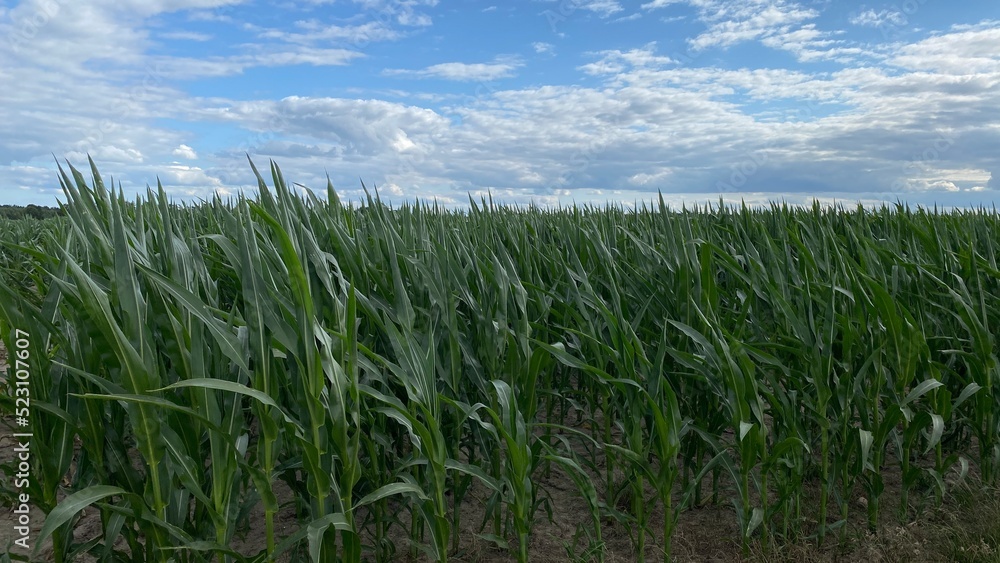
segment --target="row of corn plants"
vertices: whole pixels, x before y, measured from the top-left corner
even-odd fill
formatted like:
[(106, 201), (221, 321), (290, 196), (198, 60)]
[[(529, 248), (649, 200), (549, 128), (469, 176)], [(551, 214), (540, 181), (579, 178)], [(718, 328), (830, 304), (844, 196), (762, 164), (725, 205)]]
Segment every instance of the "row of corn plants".
[[(71, 166), (60, 170), (66, 216), (27, 237), (29, 227), (1, 224), (3, 268), (19, 282), (0, 285), (0, 333), (10, 347), (14, 328), (30, 332), (35, 362), (32, 398), (35, 450), (31, 496), (47, 516), (40, 538), (52, 541), (45, 554), (10, 554), (71, 562), (85, 554), (103, 561), (449, 560), (478, 540), (527, 562), (539, 521), (560, 516), (546, 486), (561, 480), (576, 488), (590, 510), (584, 547), (566, 544), (571, 557), (603, 560), (608, 526), (626, 529), (638, 559), (670, 560), (670, 539), (686, 512), (709, 503), (731, 503), (736, 542), (844, 539), (859, 496), (868, 506), (860, 516), (875, 532), (886, 518), (909, 518), (918, 502), (939, 502), (970, 472), (995, 484), (1000, 464), (1000, 396), (995, 328), (1000, 319), (999, 218), (995, 212), (770, 206), (670, 209), (660, 200), (633, 209), (591, 206), (549, 210), (472, 200), (459, 212), (417, 202), (390, 209), (375, 196), (348, 204), (329, 185), (324, 197), (291, 188), (273, 163), (253, 196), (175, 204), (159, 186), (130, 201), (91, 164), (90, 179)], [(250, 554), (235, 547), (259, 511), (265, 548)], [(86, 507), (100, 514), (101, 535), (74, 537), (73, 526)], [(887, 474), (900, 475), (899, 507), (882, 505)], [(276, 525), (284, 510), (299, 523), (291, 534)]]

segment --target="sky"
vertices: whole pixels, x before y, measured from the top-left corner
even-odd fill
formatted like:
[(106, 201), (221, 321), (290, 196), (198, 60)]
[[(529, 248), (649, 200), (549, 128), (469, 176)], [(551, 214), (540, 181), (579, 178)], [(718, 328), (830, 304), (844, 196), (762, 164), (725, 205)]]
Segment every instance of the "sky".
[(55, 163), (87, 169), (87, 156), (130, 197), (158, 184), (178, 200), (195, 201), (257, 187), (247, 156), (264, 172), (273, 159), (289, 183), (324, 194), (328, 179), (343, 199), (361, 198), (363, 184), (391, 203), (417, 200), (458, 207), (488, 195), (506, 202), (546, 206), (609, 202), (631, 205), (663, 197), (669, 203), (748, 202), (875, 204), (893, 202), (947, 207), (992, 206), (1000, 200), (1000, 2), (927, 0), (861, 2), (824, 0), (488, 0), (26, 0), (0, 3), (0, 203), (53, 205), (64, 200)]

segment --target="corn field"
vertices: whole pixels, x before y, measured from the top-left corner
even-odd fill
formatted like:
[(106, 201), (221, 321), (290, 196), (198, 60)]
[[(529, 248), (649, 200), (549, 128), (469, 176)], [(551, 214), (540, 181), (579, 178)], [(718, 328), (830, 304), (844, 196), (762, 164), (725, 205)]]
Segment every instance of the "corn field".
[[(627, 528), (638, 559), (670, 561), (672, 531), (688, 512), (709, 502), (730, 505), (738, 542), (843, 541), (844, 522), (859, 509), (874, 531), (886, 516), (905, 518), (916, 502), (941, 502), (968, 473), (995, 484), (1000, 466), (1000, 395), (995, 330), (1000, 324), (1000, 219), (995, 210), (954, 211), (820, 207), (670, 209), (660, 200), (634, 210), (611, 206), (547, 210), (471, 200), (461, 212), (418, 203), (389, 208), (374, 195), (361, 205), (342, 203), (331, 185), (324, 199), (289, 188), (275, 164), (255, 196), (173, 204), (160, 187), (130, 202), (91, 165), (90, 180), (71, 166), (60, 171), (67, 215), (29, 237), (14, 224), (2, 224), (4, 269), (17, 275), (0, 286), (0, 333), (12, 350), (14, 328), (32, 334), (33, 500), (47, 516), (39, 539), (50, 539), (55, 562), (89, 556), (99, 561), (445, 561), (459, 553), (461, 530), (472, 528), (519, 562), (531, 560), (533, 527), (548, 515), (539, 476), (557, 473), (588, 503), (592, 523), (578, 559), (604, 560), (603, 534), (610, 518)], [(243, 554), (230, 547), (254, 509), (262, 509), (266, 549)], [(277, 529), (278, 485), (289, 489), (298, 525), (290, 534)], [(93, 538), (73, 537), (73, 523), (83, 509), (100, 512), (101, 533)], [(486, 491), (480, 520), (463, 523), (461, 510), (473, 490)], [(898, 504), (880, 503), (890, 471), (902, 480)]]

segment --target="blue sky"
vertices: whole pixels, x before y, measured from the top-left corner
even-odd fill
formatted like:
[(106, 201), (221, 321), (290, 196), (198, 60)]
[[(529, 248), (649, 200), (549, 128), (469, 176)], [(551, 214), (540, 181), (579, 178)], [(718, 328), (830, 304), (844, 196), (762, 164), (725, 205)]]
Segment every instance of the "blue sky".
[(993, 205), (1000, 198), (1000, 4), (995, 1), (896, 0), (890, 3), (817, 0), (523, 0), (507, 2), (468, 0), (90, 0), (33, 0), (0, 4), (0, 203), (54, 204), (61, 197), (53, 157), (85, 168), (87, 154), (130, 195), (160, 180), (171, 195), (191, 200), (255, 187), (246, 153), (262, 168), (274, 158), (288, 180), (323, 191), (328, 177), (344, 198), (361, 197), (361, 181), (392, 202), (420, 198), (457, 206), (487, 193), (514, 203), (648, 202), (661, 192), (669, 202), (748, 201), (876, 203), (882, 201), (959, 206)]

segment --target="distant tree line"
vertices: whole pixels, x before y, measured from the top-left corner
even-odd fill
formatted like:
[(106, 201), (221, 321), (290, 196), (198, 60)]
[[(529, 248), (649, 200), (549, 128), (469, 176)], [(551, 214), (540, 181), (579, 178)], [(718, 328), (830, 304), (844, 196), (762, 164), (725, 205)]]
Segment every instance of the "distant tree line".
[(26, 206), (8, 205), (0, 205), (0, 217), (8, 219), (14, 219), (31, 218), (40, 220), (63, 215), (62, 209), (55, 207), (40, 206), (32, 204)]

